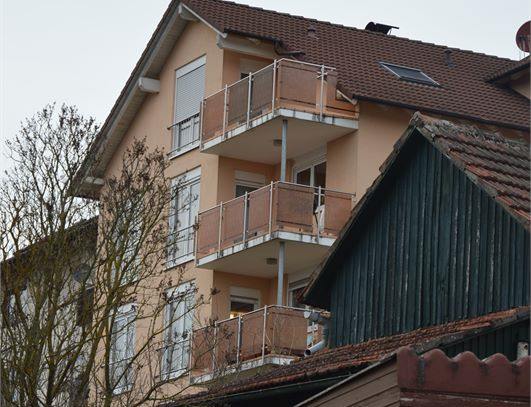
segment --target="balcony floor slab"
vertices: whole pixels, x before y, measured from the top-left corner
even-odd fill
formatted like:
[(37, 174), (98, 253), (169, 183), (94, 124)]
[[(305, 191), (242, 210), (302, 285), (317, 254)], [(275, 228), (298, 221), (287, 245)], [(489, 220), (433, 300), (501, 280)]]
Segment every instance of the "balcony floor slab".
[(325, 256), (328, 249), (336, 239), (332, 237), (310, 235), (287, 231), (277, 231), (256, 238), (250, 239), (245, 243), (238, 243), (219, 252), (213, 253), (197, 260), (196, 265), (200, 268), (211, 269), (239, 274), (267, 278), (274, 278), (277, 274), (278, 266), (274, 264), (268, 264), (266, 259), (278, 259), (279, 244), (281, 240), (286, 242), (286, 258), (285, 273), (291, 273), (313, 267), (319, 264)]
[(273, 165), (280, 162), (280, 149), (275, 143), (281, 136), (282, 119), (288, 119), (288, 131), (287, 158), (293, 158), (309, 152), (318, 148), (333, 140), (357, 130), (358, 126), (358, 121), (354, 119), (343, 118), (331, 116), (324, 116), (320, 118), (317, 114), (287, 109), (278, 109), (274, 113), (270, 113), (249, 122), (249, 127), (245, 123), (210, 140), (203, 142), (201, 146), (201, 152), (233, 158), (241, 159)]

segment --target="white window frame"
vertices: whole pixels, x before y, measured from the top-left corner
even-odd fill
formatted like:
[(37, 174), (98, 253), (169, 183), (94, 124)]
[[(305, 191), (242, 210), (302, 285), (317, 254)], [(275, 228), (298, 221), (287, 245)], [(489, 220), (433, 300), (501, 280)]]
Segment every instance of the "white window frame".
[(229, 314), (232, 312), (230, 308), (230, 303), (234, 300), (244, 303), (253, 305), (253, 311), (260, 308), (261, 298), (261, 294), (260, 290), (256, 289), (240, 287), (230, 287), (229, 294), (230, 294), (229, 301)]
[[(166, 292), (167, 303), (164, 312), (165, 323), (164, 336), (164, 346), (161, 353), (162, 357), (161, 362), (161, 380), (170, 380), (182, 375), (190, 366), (190, 353), (193, 323), (193, 317), (195, 297), (195, 283), (191, 281), (169, 289)], [(180, 360), (180, 367), (172, 365), (175, 363), (174, 356), (176, 349), (180, 354), (177, 359)], [(177, 316), (175, 306), (179, 306), (184, 305), (184, 313)], [(175, 338), (176, 335), (181, 336), (181, 338)], [(182, 332), (178, 329), (181, 328)]]
[[(201, 109), (200, 109), (190, 117), (184, 119), (177, 123), (177, 93), (178, 79), (183, 76), (203, 66), (206, 68), (206, 55), (204, 55), (176, 70), (175, 73), (174, 99), (173, 118), (173, 123), (171, 127), (171, 150), (169, 154), (170, 159), (181, 155), (198, 147), (200, 143), (200, 137)], [(190, 143), (188, 145), (182, 146), (175, 142), (180, 136), (177, 126), (187, 121), (190, 121), (189, 125), (191, 125), (193, 134), (197, 128), (198, 137)], [(202, 98), (205, 95), (201, 95)]]
[[(132, 365), (132, 361), (135, 351), (136, 322), (137, 312), (137, 306), (133, 303), (129, 303), (121, 306), (115, 311), (113, 325), (111, 328), (111, 343), (109, 359), (111, 379), (113, 387), (113, 394), (120, 394), (131, 390), (134, 380), (134, 371)], [(118, 372), (121, 377), (117, 383), (115, 383), (115, 373), (119, 362), (124, 370), (130, 370), (128, 373)], [(118, 340), (122, 340), (124, 333), (126, 349), (116, 349)], [(125, 325), (120, 332), (116, 332), (115, 327), (125, 320)], [(124, 353), (124, 357), (117, 360), (117, 353)], [(125, 379), (125, 383), (119, 386), (116, 385)]]
[(304, 155), (300, 156), (295, 159), (295, 163), (292, 170), (292, 182), (296, 183), (297, 178), (297, 174), (311, 168), (310, 181), (312, 187), (315, 181), (314, 176), (314, 167), (327, 161), (326, 156), (326, 148), (320, 148)]
[(262, 174), (249, 172), (245, 171), (236, 170), (234, 178), (235, 182), (234, 191), (234, 196), (237, 197), (237, 186), (248, 187), (258, 189), (265, 186), (266, 177)]
[[(168, 235), (168, 247), (170, 251), (167, 255), (166, 268), (171, 268), (190, 261), (195, 258), (195, 232), (194, 227), (196, 219), (188, 220), (192, 224), (184, 226), (178, 225), (178, 216), (179, 208), (176, 206), (179, 201), (179, 193), (186, 188), (191, 188), (197, 184), (198, 188), (197, 198), (195, 196), (193, 205), (196, 205), (195, 209), (190, 208), (190, 212), (196, 211), (196, 216), (199, 212), (201, 180), (201, 167), (197, 167), (172, 179), (172, 197), (170, 207)], [(183, 232), (187, 234), (188, 243), (191, 238), (191, 250), (181, 256), (178, 252), (171, 255), (173, 250), (172, 246), (178, 243), (172, 242), (172, 236), (181, 234)]]

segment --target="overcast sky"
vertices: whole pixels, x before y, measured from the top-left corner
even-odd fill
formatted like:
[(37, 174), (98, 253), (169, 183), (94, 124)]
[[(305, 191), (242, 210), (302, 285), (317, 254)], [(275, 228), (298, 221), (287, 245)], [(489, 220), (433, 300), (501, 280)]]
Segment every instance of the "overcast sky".
[[(48, 103), (55, 101), (78, 106), (82, 114), (94, 116), (100, 124), (104, 121), (170, 0), (1, 0), (1, 97), (0, 171), (9, 168), (3, 153), (5, 140), (15, 134), (24, 118), (31, 116)], [(413, 0), (400, 1), (392, 0), (329, 0), (325, 1), (305, 0), (237, 0), (242, 3), (360, 28), (370, 21), (379, 22), (401, 27), (392, 34), (405, 37), (519, 60), (524, 56), (515, 45), (515, 32), (530, 16), (529, 0), (449, 0), (445, 1)]]

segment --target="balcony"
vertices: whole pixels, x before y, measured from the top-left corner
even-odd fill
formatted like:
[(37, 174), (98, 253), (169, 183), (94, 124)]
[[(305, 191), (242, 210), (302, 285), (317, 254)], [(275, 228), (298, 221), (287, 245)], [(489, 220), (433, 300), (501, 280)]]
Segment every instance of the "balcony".
[(284, 59), (277, 61), (203, 100), (201, 122), (201, 148), (203, 152), (268, 164), (277, 164), (280, 159), (280, 151), (275, 140), (280, 139), (282, 119), (288, 119), (288, 128), (287, 159), (306, 153), (322, 146), (328, 142), (351, 132), (357, 128), (358, 111), (356, 107), (348, 101), (338, 98), (337, 73), (333, 68)]
[(274, 261), (278, 255), (278, 238), (286, 242), (286, 271), (290, 272), (314, 266), (319, 263), (347, 220), (354, 205), (354, 195), (350, 194), (284, 182), (276, 182), (200, 213), (198, 230), (196, 237), (196, 265), (200, 267), (241, 274), (270, 278), (276, 276), (277, 268)]
[(319, 326), (309, 322), (303, 317), (306, 310), (302, 309), (280, 306), (267, 306), (238, 317), (216, 322), (213, 327), (203, 328), (194, 331), (190, 339), (191, 347), (190, 362), (191, 366), (190, 373), (192, 383), (199, 383), (209, 381), (224, 375), (255, 368), (266, 365), (279, 365), (288, 364), (296, 358), (303, 356), (305, 349), (320, 340), (321, 331)]

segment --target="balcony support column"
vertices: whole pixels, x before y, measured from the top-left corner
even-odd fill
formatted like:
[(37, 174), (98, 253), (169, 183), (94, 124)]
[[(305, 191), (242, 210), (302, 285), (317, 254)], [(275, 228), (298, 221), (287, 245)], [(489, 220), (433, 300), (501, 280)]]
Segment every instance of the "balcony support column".
[[(285, 242), (280, 240), (279, 247), (278, 261), (277, 294), (277, 305), (283, 305), (283, 287), (285, 260)], [(281, 159), (280, 182), (286, 182), (287, 141), (287, 133), (288, 123), (287, 119), (282, 119), (281, 152)]]
[(281, 160), (280, 181), (282, 182), (286, 182), (286, 165), (287, 157), (286, 159), (287, 149), (287, 135), (288, 123), (287, 119), (283, 119), (282, 122), (281, 146)]
[(284, 282), (283, 284), (284, 277), (285, 255), (285, 242), (280, 240), (279, 247), (278, 263), (277, 292), (277, 305), (283, 305), (283, 290)]

